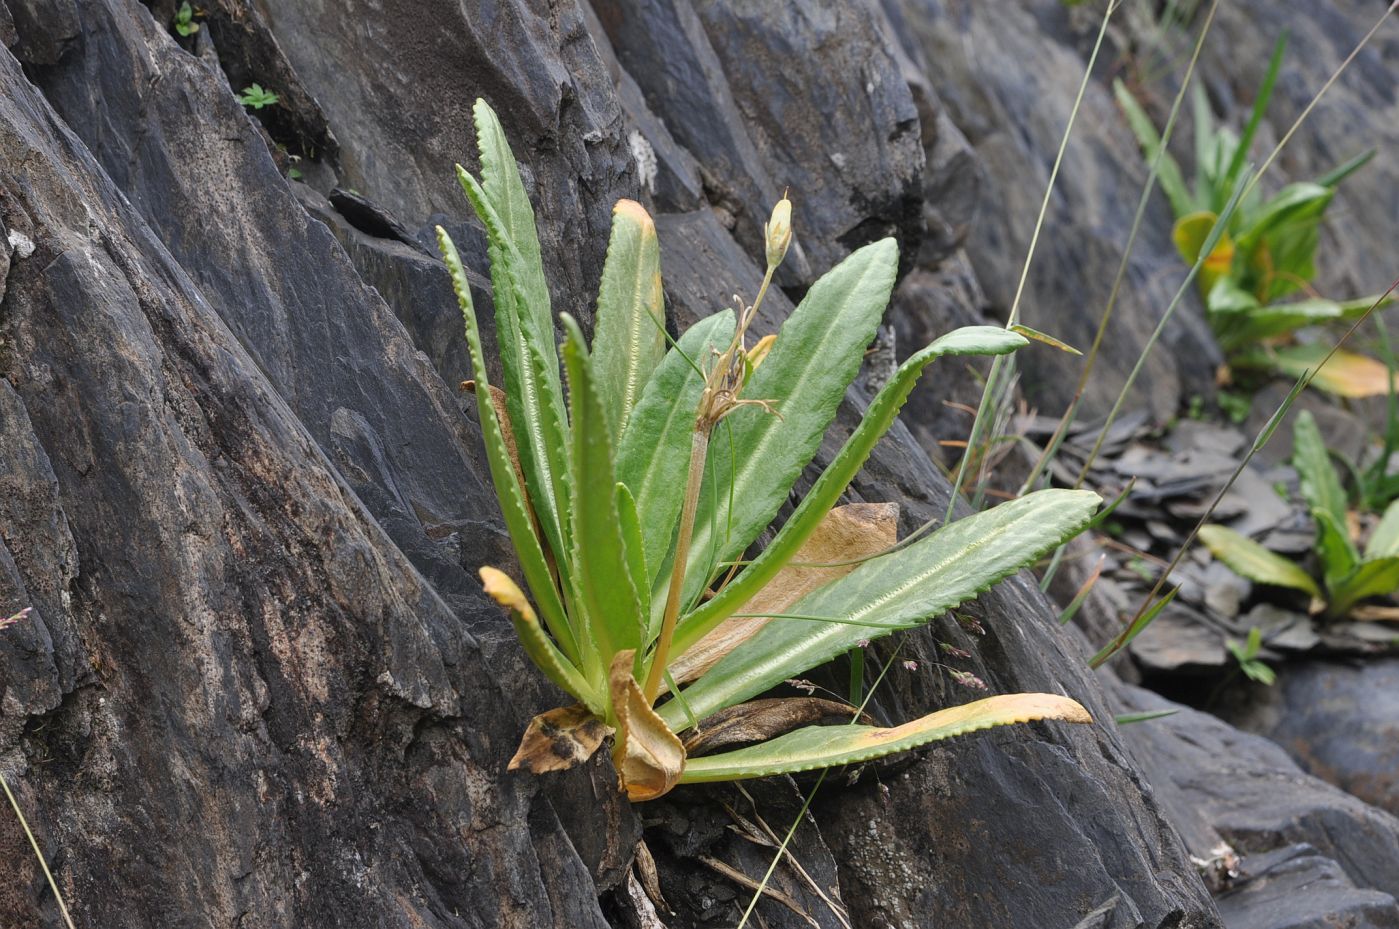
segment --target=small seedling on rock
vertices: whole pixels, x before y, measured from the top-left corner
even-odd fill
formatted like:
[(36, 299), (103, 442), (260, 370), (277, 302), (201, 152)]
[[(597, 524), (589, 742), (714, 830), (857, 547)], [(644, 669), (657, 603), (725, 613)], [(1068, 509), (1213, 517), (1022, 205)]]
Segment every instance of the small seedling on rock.
[(254, 83), (244, 89), (238, 98), (239, 103), (246, 107), (257, 110), (279, 103), (278, 94), (265, 89), (260, 84)]
[(199, 31), (200, 25), (194, 21), (195, 12), (187, 0), (181, 4), (177, 11), (173, 23), (173, 29), (182, 37), (189, 37)]
[[(474, 110), (482, 166), (479, 180), (458, 166), (458, 178), (487, 232), (503, 383), (491, 385), (467, 277), (455, 245), (440, 226), (437, 238), (465, 318), (476, 403), (495, 489), (530, 597), (503, 570), (481, 568), (485, 591), (508, 612), (527, 654), (546, 676), (578, 702), (534, 718), (510, 766), (540, 772), (570, 767), (588, 759), (609, 737), (622, 788), (634, 802), (660, 797), (679, 783), (733, 780), (860, 762), (988, 727), (1039, 719), (1091, 721), (1078, 702), (1056, 694), (1005, 694), (937, 712), (897, 727), (808, 725), (829, 715), (827, 700), (753, 698), (872, 639), (918, 626), (979, 594), (1085, 528), (1100, 500), (1088, 491), (1044, 490), (978, 513), (903, 546), (896, 544), (897, 510), (892, 504), (836, 505), (928, 364), (945, 355), (1006, 354), (1027, 345), (1026, 336), (997, 327), (967, 327), (944, 336), (909, 358), (877, 395), (845, 445), (754, 559), (744, 553), (773, 521), (820, 445), (876, 331), (895, 280), (898, 250), (892, 238), (864, 246), (816, 282), (773, 339), (750, 341), (750, 329), (793, 238), (791, 203), (784, 197), (764, 229), (766, 273), (752, 304), (701, 319), (667, 349), (657, 230), (646, 210), (628, 199), (616, 204), (591, 344), (572, 315), (561, 314), (563, 376), (531, 204), (496, 114), (480, 100)], [(745, 726), (747, 747), (694, 757), (702, 736), (716, 726)]]

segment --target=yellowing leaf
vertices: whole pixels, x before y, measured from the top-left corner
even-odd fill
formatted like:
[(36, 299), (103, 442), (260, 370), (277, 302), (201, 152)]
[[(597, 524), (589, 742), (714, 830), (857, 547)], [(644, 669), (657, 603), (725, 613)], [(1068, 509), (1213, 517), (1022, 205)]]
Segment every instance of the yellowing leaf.
[(617, 737), (612, 754), (621, 784), (631, 802), (655, 799), (670, 791), (678, 781), (686, 761), (685, 750), (678, 738), (650, 706), (632, 674), (634, 655), (632, 649), (617, 652), (611, 665), (609, 679), (613, 708), (617, 721)]
[(1219, 525), (1207, 525), (1200, 529), (1199, 538), (1216, 557), (1237, 574), (1256, 582), (1300, 590), (1317, 597), (1322, 597), (1320, 589), (1313, 578), (1297, 564), (1265, 548), (1260, 544), (1233, 530)]
[(1080, 704), (1070, 698), (1051, 694), (1028, 693), (997, 696), (942, 710), (894, 728), (881, 728), (859, 725), (806, 727), (756, 746), (690, 760), (680, 780), (684, 783), (722, 781), (798, 772), (865, 761), (991, 727), (1047, 719), (1078, 723), (1092, 723), (1092, 717)]
[[(1214, 212), (1202, 211), (1183, 216), (1175, 225), (1173, 232), (1173, 240), (1182, 258), (1189, 264), (1195, 264), (1218, 217)], [(1223, 233), (1212, 251), (1206, 258), (1198, 275), (1198, 283), (1203, 294), (1208, 294), (1217, 280), (1230, 271), (1235, 253), (1235, 246), (1228, 233)]]
[(577, 704), (545, 712), (532, 719), (517, 751), (508, 764), (509, 771), (524, 768), (536, 774), (569, 769), (590, 759), (606, 737), (613, 731), (586, 707)]
[(767, 356), (776, 340), (776, 333), (771, 333), (762, 337), (747, 353), (748, 364), (751, 370), (756, 370)]
[(671, 663), (670, 671), (676, 683), (685, 683), (697, 678), (767, 624), (769, 615), (783, 612), (812, 591), (851, 572), (861, 560), (883, 552), (897, 543), (898, 504), (884, 503), (837, 506), (829, 511), (789, 563), (758, 593), (735, 612), (741, 615), (727, 620)]
[[(1382, 362), (1341, 348), (1317, 371), (1311, 385), (1340, 397), (1355, 398), (1385, 395), (1389, 388), (1389, 371)], [(1275, 351), (1274, 362), (1279, 371), (1296, 378), (1320, 364), (1329, 350), (1327, 346), (1319, 344), (1285, 346)]]
[(479, 573), (486, 593), (507, 611), (528, 657), (542, 670), (549, 679), (599, 714), (604, 710), (596, 692), (558, 649), (544, 632), (533, 609), (524, 594), (509, 576), (495, 568), (487, 566), (481, 568)]

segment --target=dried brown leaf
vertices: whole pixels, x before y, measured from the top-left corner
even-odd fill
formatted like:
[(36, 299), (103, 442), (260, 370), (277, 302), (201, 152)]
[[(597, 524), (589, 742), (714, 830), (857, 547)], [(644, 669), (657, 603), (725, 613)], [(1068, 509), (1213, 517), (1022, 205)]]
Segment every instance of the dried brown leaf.
[(634, 650), (625, 650), (617, 653), (611, 666), (609, 680), (613, 710), (617, 716), (618, 728), (613, 757), (622, 787), (633, 803), (660, 797), (672, 789), (683, 771), (686, 754), (681, 742), (649, 704), (632, 674)]
[(510, 770), (524, 768), (536, 774), (569, 769), (588, 761), (612, 730), (581, 704), (553, 709), (532, 719), (517, 751), (508, 766)]
[[(783, 612), (814, 590), (851, 572), (860, 560), (880, 553), (897, 543), (898, 506), (892, 503), (859, 503), (833, 508), (817, 526), (787, 567), (782, 570), (763, 589), (735, 612), (742, 614), (775, 614)], [(737, 647), (757, 633), (769, 620), (764, 618), (730, 618), (671, 663), (670, 670), (675, 681), (683, 683), (696, 679)]]
[[(855, 711), (854, 707), (835, 701), (811, 697), (790, 697), (759, 699), (725, 709), (706, 718), (698, 730), (693, 730), (683, 743), (688, 756), (697, 756), (724, 746), (765, 741), (804, 725), (811, 725), (835, 718), (848, 723)], [(863, 714), (861, 721), (872, 726), (875, 722)]]

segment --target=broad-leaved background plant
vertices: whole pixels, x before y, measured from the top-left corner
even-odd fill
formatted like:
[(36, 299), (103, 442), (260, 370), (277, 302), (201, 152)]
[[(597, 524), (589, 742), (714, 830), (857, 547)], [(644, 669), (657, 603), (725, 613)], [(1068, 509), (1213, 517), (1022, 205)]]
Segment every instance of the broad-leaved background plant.
[(744, 555), (774, 519), (813, 456), (870, 344), (894, 284), (898, 250), (891, 238), (861, 248), (815, 283), (775, 337), (749, 345), (748, 330), (791, 240), (791, 205), (784, 197), (766, 227), (766, 275), (752, 305), (706, 317), (667, 347), (657, 231), (643, 207), (625, 199), (616, 205), (591, 346), (574, 317), (562, 313), (562, 369), (532, 208), (495, 112), (479, 100), (474, 111), (482, 171), (479, 180), (458, 166), (458, 178), (487, 232), (503, 384), (489, 384), (476, 314), (458, 250), (439, 226), (438, 239), (465, 318), (477, 406), (494, 485), (529, 596), (498, 568), (480, 570), (487, 592), (507, 610), (530, 659), (578, 703), (535, 717), (512, 764), (538, 772), (571, 766), (588, 758), (609, 737), (622, 786), (632, 800), (651, 800), (680, 783), (756, 777), (862, 761), (982, 728), (1043, 718), (1089, 722), (1088, 713), (1072, 699), (1054, 694), (1005, 694), (937, 712), (897, 727), (807, 725), (735, 750), (707, 754), (706, 734), (739, 722), (767, 735), (830, 714), (752, 698), (869, 640), (917, 626), (982, 592), (1084, 529), (1100, 501), (1090, 491), (1044, 490), (962, 519), (908, 544), (897, 544), (893, 506), (836, 505), (928, 364), (943, 355), (1008, 354), (1028, 344), (1021, 334), (994, 327), (967, 327), (944, 336), (908, 359), (879, 393), (837, 456), (756, 556)]

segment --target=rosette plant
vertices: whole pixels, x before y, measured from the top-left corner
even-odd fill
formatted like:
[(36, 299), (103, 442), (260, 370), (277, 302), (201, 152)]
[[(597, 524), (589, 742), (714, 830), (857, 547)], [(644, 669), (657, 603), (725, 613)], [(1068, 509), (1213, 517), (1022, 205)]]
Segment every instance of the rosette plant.
[[(436, 233), (464, 315), (478, 411), (492, 478), (528, 595), (501, 569), (481, 568), (485, 590), (508, 612), (529, 659), (576, 703), (534, 718), (511, 765), (539, 772), (580, 764), (608, 739), (622, 788), (634, 802), (661, 796), (678, 784), (754, 777), (859, 762), (983, 728), (1040, 719), (1091, 722), (1077, 701), (1055, 694), (1006, 694), (943, 710), (896, 727), (801, 725), (830, 715), (831, 701), (813, 711), (808, 698), (752, 699), (868, 640), (917, 626), (982, 592), (1084, 529), (1100, 500), (1091, 492), (1047, 489), (952, 523), (905, 545), (895, 543), (896, 508), (881, 504), (836, 505), (880, 436), (889, 428), (923, 368), (942, 355), (1005, 354), (1028, 344), (1021, 335), (994, 327), (960, 328), (913, 355), (880, 392), (838, 454), (756, 555), (744, 555), (774, 519), (812, 458), (870, 344), (894, 283), (898, 249), (890, 238), (859, 249), (815, 283), (775, 336), (750, 345), (747, 332), (791, 240), (790, 204), (784, 197), (767, 226), (766, 275), (752, 305), (703, 318), (667, 347), (657, 233), (643, 207), (625, 199), (616, 205), (590, 346), (575, 318), (562, 313), (562, 371), (531, 205), (496, 114), (480, 100), (474, 110), (482, 170), (479, 180), (458, 166), (459, 181), (486, 230), (503, 384), (489, 385), (475, 310), (458, 250), (443, 228)], [(704, 753), (742, 741), (745, 748)]]

